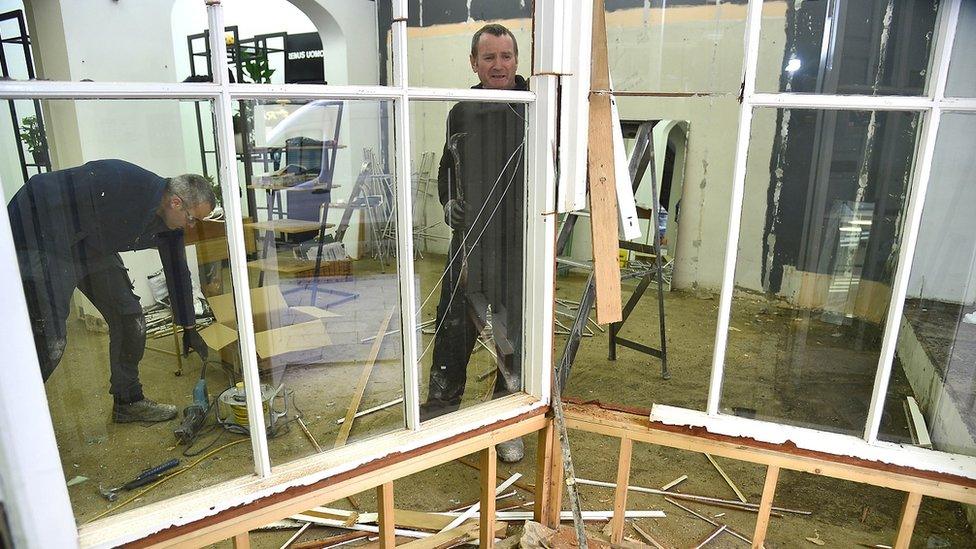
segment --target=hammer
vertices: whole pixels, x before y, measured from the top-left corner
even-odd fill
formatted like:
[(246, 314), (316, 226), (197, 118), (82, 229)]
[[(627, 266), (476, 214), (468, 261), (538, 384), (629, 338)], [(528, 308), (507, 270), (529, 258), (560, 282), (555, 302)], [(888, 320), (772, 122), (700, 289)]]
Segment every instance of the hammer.
[(174, 458), (164, 463), (141, 472), (135, 479), (115, 488), (106, 489), (99, 485), (99, 491), (108, 501), (113, 502), (118, 498), (118, 492), (123, 491), (128, 491), (148, 484), (158, 479), (166, 472), (176, 467), (179, 463), (179, 459)]

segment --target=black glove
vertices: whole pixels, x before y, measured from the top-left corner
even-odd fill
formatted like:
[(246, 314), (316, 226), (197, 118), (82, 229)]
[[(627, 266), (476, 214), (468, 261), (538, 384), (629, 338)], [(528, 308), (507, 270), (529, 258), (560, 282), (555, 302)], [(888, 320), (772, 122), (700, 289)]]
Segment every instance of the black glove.
[(183, 334), (183, 356), (187, 357), (191, 350), (196, 352), (204, 362), (207, 360), (209, 352), (207, 345), (194, 327), (184, 327)]
[(463, 200), (457, 199), (451, 199), (444, 205), (444, 217), (445, 223), (453, 229), (463, 228), (465, 213), (465, 204)]

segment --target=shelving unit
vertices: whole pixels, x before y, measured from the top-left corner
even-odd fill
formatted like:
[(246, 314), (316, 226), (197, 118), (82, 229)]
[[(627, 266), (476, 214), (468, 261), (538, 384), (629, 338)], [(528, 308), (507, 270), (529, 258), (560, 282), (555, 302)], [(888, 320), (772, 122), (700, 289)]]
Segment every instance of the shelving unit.
[[(38, 173), (50, 172), (52, 168), (50, 158), (49, 147), (46, 136), (40, 102), (37, 98), (30, 101), (37, 120), (45, 154), (41, 157), (35, 157), (33, 162), (28, 162), (24, 150), (24, 144), (19, 132), (21, 119), (14, 99), (7, 99), (22, 175), (25, 183), (31, 176), (31, 167)], [(4, 79), (17, 79), (10, 71), (6, 47), (7, 44), (21, 45), (28, 79), (32, 80), (36, 78), (31, 50), (31, 42), (27, 29), (23, 11), (18, 9), (0, 14), (0, 29), (4, 27), (3, 23), (9, 21), (17, 21), (18, 33), (14, 36), (5, 37), (0, 30), (0, 77)]]

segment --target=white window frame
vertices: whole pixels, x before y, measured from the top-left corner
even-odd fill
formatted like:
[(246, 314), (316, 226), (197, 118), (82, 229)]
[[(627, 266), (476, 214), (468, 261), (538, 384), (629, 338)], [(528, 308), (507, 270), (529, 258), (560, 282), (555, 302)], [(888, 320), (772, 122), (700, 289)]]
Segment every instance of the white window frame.
[[(108, 83), (45, 81), (0, 81), (0, 99), (192, 99), (213, 102), (222, 191), (227, 213), (227, 235), (237, 318), (251, 318), (243, 222), (232, 123), (232, 104), (241, 99), (290, 98), (295, 99), (390, 100), (394, 108), (393, 130), (395, 138), (397, 226), (400, 320), (404, 335), (416, 333), (417, 321), (412, 229), (410, 141), (410, 103), (417, 100), (448, 101), (514, 102), (526, 104), (529, 123), (526, 132), (526, 211), (524, 259), (524, 392), (451, 414), (419, 425), (419, 374), (417, 338), (402, 337), (406, 428), (329, 452), (271, 466), (258, 392), (248, 392), (248, 411), (253, 433), (254, 474), (104, 518), (76, 529), (35, 352), (6, 214), (0, 215), (0, 277), (4, 282), (0, 295), (5, 310), (12, 313), (10, 325), (0, 333), (9, 356), (17, 358), (16, 375), (0, 377), (0, 489), (8, 508), (16, 540), (26, 547), (113, 546), (132, 541), (168, 527), (187, 523), (292, 487), (311, 484), (397, 451), (406, 451), (519, 416), (548, 404), (551, 367), (555, 223), (555, 169), (557, 60), (556, 55), (563, 31), (558, 14), (563, 12), (557, 0), (536, 0), (534, 18), (535, 55), (531, 91), (509, 91), (410, 87), (407, 81), (407, 0), (393, 0), (393, 83), (388, 86), (271, 85), (227, 83), (223, 38), (223, 13), (219, 0), (202, 0), (207, 4), (213, 83)], [(253, 323), (243, 322), (237, 325), (244, 377), (249, 387), (259, 385)], [(31, 422), (22, 422), (24, 410), (30, 411)]]
[[(757, 93), (755, 89), (763, 0), (750, 0), (747, 12), (743, 85), (735, 157), (728, 235), (707, 405), (704, 412), (671, 406), (653, 405), (650, 418), (668, 424), (701, 426), (714, 433), (748, 437), (767, 442), (779, 443), (790, 441), (803, 448), (972, 478), (976, 478), (976, 458), (878, 440), (878, 434), (910, 275), (941, 117), (944, 112), (976, 112), (976, 99), (944, 97), (961, 0), (949, 0), (941, 5), (937, 25), (937, 40), (932, 49), (928, 84), (925, 96), (872, 96), (781, 93)], [(917, 143), (910, 197), (908, 201), (899, 255), (864, 435), (858, 437), (723, 414), (719, 409), (732, 301), (752, 118), (757, 107), (844, 110), (915, 111), (923, 115), (922, 133)]]

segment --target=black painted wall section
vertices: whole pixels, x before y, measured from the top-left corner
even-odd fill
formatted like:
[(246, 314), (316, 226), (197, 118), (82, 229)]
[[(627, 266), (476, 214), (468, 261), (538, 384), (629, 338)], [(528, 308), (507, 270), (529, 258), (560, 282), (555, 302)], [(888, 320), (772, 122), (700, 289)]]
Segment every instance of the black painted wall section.
[[(784, 113), (778, 111), (774, 146), (769, 165), (771, 184), (767, 192), (767, 209), (762, 246), (762, 283), (767, 292), (777, 293), (781, 288), (784, 266), (793, 266), (802, 271), (830, 273), (836, 264), (836, 234), (828, 234), (827, 221), (832, 203), (855, 200), (858, 174), (866, 145), (870, 112), (793, 110), (786, 129), (786, 145), (780, 141)], [(805, 1), (798, 13), (792, 0), (787, 6), (786, 41), (781, 69), (789, 62), (792, 50), (803, 63), (791, 81), (791, 91), (812, 93), (871, 94), (880, 50), (881, 25), (887, 0), (845, 3), (839, 17), (841, 34), (831, 68), (820, 71), (819, 60), (826, 2)], [(905, 180), (914, 156), (917, 124), (911, 113), (879, 113), (863, 201), (873, 205), (871, 233), (863, 254), (861, 278), (890, 283), (893, 263), (889, 261), (895, 248), (907, 190)], [(938, 0), (911, 2), (895, 2), (890, 37), (880, 79), (879, 94), (922, 95)], [(775, 171), (781, 160), (783, 171), (779, 201), (776, 205)], [(781, 70), (780, 90), (786, 91), (787, 74)], [(770, 235), (776, 235), (770, 250)]]

